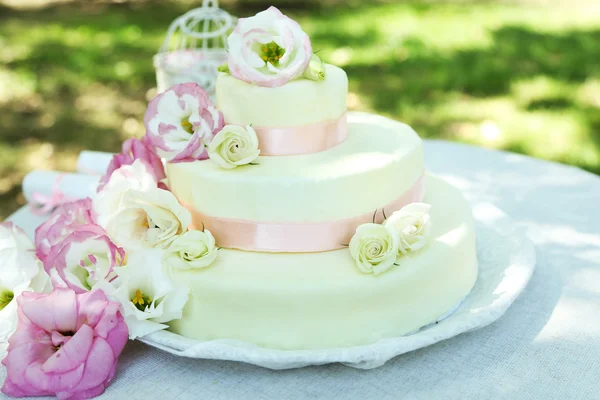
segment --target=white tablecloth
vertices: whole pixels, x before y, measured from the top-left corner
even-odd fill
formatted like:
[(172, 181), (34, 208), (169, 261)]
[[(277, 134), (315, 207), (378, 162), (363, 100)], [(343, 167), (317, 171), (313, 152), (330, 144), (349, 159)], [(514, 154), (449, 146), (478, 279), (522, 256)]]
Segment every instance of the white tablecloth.
[[(537, 246), (538, 264), (529, 286), (500, 320), (487, 327), (396, 358), (380, 368), (366, 371), (349, 368), (338, 364), (281, 371), (274, 371), (239, 363), (178, 358), (136, 342), (129, 343), (120, 359), (117, 377), (102, 398), (115, 399), (298, 399), (315, 398), (340, 399), (598, 399), (600, 392), (600, 178), (577, 169), (517, 155), (439, 141), (425, 141), (426, 168), (460, 187), (471, 202), (485, 201), (492, 203), (506, 212), (525, 230)], [(15, 216), (17, 221), (30, 217), (21, 211)], [(4, 381), (5, 369), (0, 367), (0, 379)]]

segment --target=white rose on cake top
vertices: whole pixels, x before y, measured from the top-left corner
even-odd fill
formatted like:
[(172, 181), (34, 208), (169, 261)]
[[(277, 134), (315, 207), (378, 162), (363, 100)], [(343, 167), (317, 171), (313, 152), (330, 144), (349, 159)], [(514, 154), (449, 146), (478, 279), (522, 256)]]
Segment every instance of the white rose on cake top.
[(176, 85), (152, 99), (144, 116), (144, 122), (146, 127), (148, 140), (156, 148), (157, 154), (170, 162), (188, 162), (198, 160), (203, 160), (208, 158), (205, 147), (211, 140), (214, 134), (220, 130), (224, 124), (223, 115), (217, 110), (206, 92), (197, 83), (186, 83)]
[(42, 292), (47, 290), (49, 281), (40, 261), (35, 254), (35, 247), (24, 231), (10, 222), (0, 223), (0, 342), (4, 343), (15, 330), (17, 322), (17, 303), (16, 298), (24, 291)]
[(216, 135), (210, 144), (208, 150), (209, 156), (211, 160), (221, 167), (227, 169), (232, 169), (242, 165), (250, 164), (256, 161), (260, 153), (258, 146), (259, 144), (257, 135), (254, 129), (250, 126), (245, 127), (234, 125), (227, 125)]
[(116, 281), (112, 283), (101, 281), (97, 283), (96, 288), (102, 289), (109, 298), (122, 304), (124, 317), (128, 326), (130, 339), (134, 339), (168, 327), (165, 323), (175, 319), (180, 319), (182, 315), (182, 310), (188, 299), (189, 289), (176, 286), (172, 283), (163, 265), (163, 251), (159, 249), (145, 249), (147, 250), (132, 253), (128, 258), (127, 266), (118, 269), (117, 273), (118, 277)]
[(283, 14), (274, 6), (249, 18), (240, 18), (233, 32), (228, 38), (228, 65), (231, 75), (243, 81), (261, 86), (272, 87), (280, 86), (302, 75), (306, 69), (312, 56), (312, 47), (309, 37), (301, 28), (299, 24)]
[(384, 223), (385, 226), (391, 227), (397, 231), (399, 235), (399, 253), (405, 254), (411, 251), (416, 251), (420, 249), (427, 243), (430, 226), (430, 218), (429, 211), (431, 207), (429, 204), (421, 203), (412, 203), (393, 213)]

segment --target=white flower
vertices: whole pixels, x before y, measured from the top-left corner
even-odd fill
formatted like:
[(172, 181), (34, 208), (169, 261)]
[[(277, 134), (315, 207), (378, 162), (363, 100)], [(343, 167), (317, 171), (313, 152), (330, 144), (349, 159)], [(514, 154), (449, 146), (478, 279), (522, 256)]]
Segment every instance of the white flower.
[(182, 315), (182, 310), (188, 299), (189, 289), (175, 285), (171, 280), (163, 265), (163, 250), (157, 249), (148, 249), (129, 254), (127, 266), (117, 269), (118, 279), (111, 284), (106, 281), (99, 281), (94, 288), (101, 288), (109, 298), (122, 304), (124, 317), (128, 326), (130, 339), (134, 339), (168, 327), (165, 323), (175, 319), (180, 319)]
[(245, 127), (233, 125), (227, 125), (215, 136), (209, 146), (208, 151), (211, 160), (218, 164), (221, 168), (231, 169), (254, 162), (258, 158), (260, 151), (258, 148), (258, 140), (255, 130), (250, 126)]
[(113, 172), (108, 182), (100, 192), (95, 197), (93, 201), (93, 207), (97, 217), (98, 224), (106, 229), (108, 221), (116, 212), (122, 208), (125, 194), (130, 190), (145, 191), (149, 189), (158, 187), (155, 177), (148, 169), (144, 161), (137, 159), (132, 164), (123, 166)]
[(128, 251), (145, 247), (168, 248), (173, 240), (179, 235), (186, 231), (191, 222), (191, 216), (189, 211), (179, 204), (175, 196), (169, 191), (156, 188), (151, 188), (145, 191), (128, 190), (124, 196), (122, 206), (108, 221), (106, 230), (109, 236), (114, 242), (123, 247)]
[(393, 266), (397, 258), (399, 239), (398, 234), (395, 230), (383, 225), (368, 223), (359, 226), (356, 231), (350, 242), (349, 247), (351, 255), (355, 261), (357, 266), (362, 272), (369, 273), (373, 273), (377, 275), (387, 270)]
[(193, 230), (184, 233), (176, 238), (172, 243), (165, 255), (165, 261), (171, 267), (181, 269), (187, 269), (202, 268), (211, 264), (217, 256), (218, 249), (215, 246), (215, 240), (210, 231), (206, 230), (202, 231), (197, 230)]
[(46, 292), (50, 289), (48, 277), (43, 268), (41, 261), (37, 258), (33, 244), (25, 232), (10, 222), (0, 223), (0, 342), (5, 342), (15, 329), (17, 321), (17, 306), (15, 298), (19, 296), (23, 291)]
[(228, 38), (229, 55), (228, 65), (231, 75), (246, 82), (268, 87), (275, 87), (280, 86), (302, 75), (310, 60), (312, 53), (312, 48), (309, 37), (301, 28), (299, 24), (281, 13), (277, 8), (272, 7), (249, 18), (240, 18), (234, 30)]
[(431, 207), (429, 204), (421, 203), (412, 203), (393, 213), (384, 223), (385, 226), (391, 227), (399, 233), (399, 252), (405, 254), (411, 251), (416, 251), (420, 249), (427, 243), (430, 226), (430, 218), (429, 211)]

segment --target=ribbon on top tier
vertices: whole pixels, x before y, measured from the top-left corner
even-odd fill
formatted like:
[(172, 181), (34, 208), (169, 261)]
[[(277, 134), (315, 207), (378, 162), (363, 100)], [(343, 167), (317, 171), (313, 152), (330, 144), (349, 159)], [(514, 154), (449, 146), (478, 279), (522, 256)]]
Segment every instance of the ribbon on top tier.
[(297, 126), (281, 127), (273, 127), (253, 126), (258, 138), (261, 156), (271, 156), (294, 155), (306, 154), (320, 152), (336, 146), (345, 140), (347, 136), (347, 124), (346, 111), (339, 118), (322, 122)]
[(281, 223), (246, 221), (212, 217), (200, 213), (185, 204), (192, 214), (192, 224), (190, 229), (202, 229), (206, 227), (214, 236), (218, 245), (222, 247), (251, 251), (272, 252), (318, 252), (344, 248), (349, 242), (359, 225), (370, 222), (375, 218), (376, 222), (381, 223), (384, 219), (384, 214), (388, 216), (410, 203), (422, 201), (424, 196), (424, 179), (422, 175), (405, 193), (382, 208), (376, 209), (375, 214), (371, 212), (354, 217), (342, 220), (308, 223)]

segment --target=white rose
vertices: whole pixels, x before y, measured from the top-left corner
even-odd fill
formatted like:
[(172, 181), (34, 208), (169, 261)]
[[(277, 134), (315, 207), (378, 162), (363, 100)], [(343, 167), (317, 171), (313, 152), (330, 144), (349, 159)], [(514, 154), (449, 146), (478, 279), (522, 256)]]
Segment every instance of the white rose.
[(245, 127), (233, 125), (226, 125), (212, 140), (208, 149), (208, 153), (211, 160), (221, 167), (227, 169), (232, 169), (238, 166), (249, 164), (253, 162), (258, 158), (260, 151), (258, 148), (258, 140), (255, 130), (250, 126)]
[(429, 211), (431, 207), (429, 204), (421, 203), (412, 203), (393, 213), (384, 223), (384, 225), (392, 228), (398, 232), (399, 238), (399, 249), (400, 253), (405, 254), (411, 251), (416, 251), (420, 249), (427, 243), (430, 227), (430, 218)]
[(202, 268), (211, 264), (217, 256), (218, 249), (215, 246), (215, 240), (210, 231), (206, 230), (202, 231), (197, 230), (193, 230), (184, 233), (175, 239), (167, 250), (165, 259), (167, 264), (173, 268), (188, 269)]
[(122, 207), (108, 221), (106, 230), (110, 237), (119, 245), (123, 247), (128, 251), (143, 247), (168, 248), (176, 237), (186, 231), (191, 222), (191, 216), (189, 211), (179, 204), (175, 196), (169, 191), (156, 188), (151, 188), (143, 192), (130, 190), (124, 195)]
[(119, 268), (117, 272), (118, 278), (110, 283), (102, 279), (94, 286), (104, 291), (109, 298), (122, 304), (124, 317), (128, 326), (130, 339), (144, 336), (156, 331), (168, 328), (165, 323), (182, 317), (182, 310), (188, 299), (189, 289), (175, 285), (171, 280), (163, 264), (163, 250), (157, 249), (144, 249), (146, 250), (130, 253), (127, 266)]
[(104, 187), (95, 197), (93, 201), (93, 208), (97, 215), (97, 220), (99, 225), (106, 229), (108, 220), (122, 207), (124, 196), (130, 190), (144, 191), (157, 186), (157, 182), (154, 176), (140, 159), (133, 161), (133, 164), (123, 166), (113, 172), (108, 183)]
[(351, 255), (356, 262), (357, 267), (363, 272), (368, 273), (373, 273), (377, 275), (387, 270), (393, 266), (397, 258), (399, 239), (398, 234), (395, 230), (383, 225), (368, 223), (358, 227), (350, 242), (349, 247)]
[(43, 268), (41, 262), (35, 254), (35, 247), (24, 231), (10, 222), (0, 223), (0, 342), (5, 342), (15, 330), (17, 322), (17, 304), (16, 299), (23, 291), (48, 292), (50, 288), (48, 277)]

